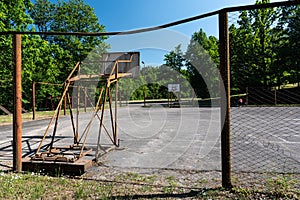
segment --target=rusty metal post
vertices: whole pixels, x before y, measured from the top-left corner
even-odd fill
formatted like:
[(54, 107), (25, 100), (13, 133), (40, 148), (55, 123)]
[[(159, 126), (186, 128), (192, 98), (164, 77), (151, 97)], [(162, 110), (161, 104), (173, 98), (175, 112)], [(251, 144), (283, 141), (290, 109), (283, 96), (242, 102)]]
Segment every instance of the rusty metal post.
[(84, 92), (84, 112), (87, 112), (87, 91), (86, 87), (83, 88)]
[(36, 91), (35, 87), (36, 89), (35, 85), (36, 87), (36, 82), (33, 81), (32, 84), (32, 107), (33, 115), (32, 119), (35, 120), (36, 118), (36, 97), (35, 99), (36, 95)]
[(13, 170), (17, 172), (21, 172), (22, 170), (22, 65), (21, 44), (21, 35), (19, 34), (14, 34), (13, 37), (13, 57), (14, 79), (14, 105), (13, 126)]
[(219, 14), (219, 39), (220, 45), (219, 49), (220, 53), (220, 71), (223, 83), (225, 88), (225, 92), (221, 92), (221, 116), (222, 122), (224, 119), (224, 123), (225, 124), (221, 123), (222, 132), (221, 130), (221, 145), (222, 167), (222, 186), (227, 189), (232, 188), (231, 177), (231, 152), (230, 129), (230, 72), (229, 49), (229, 45), (228, 22), (228, 13), (223, 10)]
[(77, 103), (76, 114), (77, 112), (76, 119), (76, 131), (75, 138), (77, 138), (76, 140), (78, 139), (79, 135), (79, 126), (80, 120), (79, 122), (80, 107), (80, 91), (81, 93), (80, 88), (80, 87), (78, 84), (77, 89)]
[(116, 80), (115, 87), (115, 124), (114, 129), (115, 127), (114, 138), (114, 142), (116, 146), (119, 146), (118, 135), (118, 63), (116, 66), (116, 72), (115, 76)]
[(67, 96), (66, 94), (63, 98), (64, 98), (64, 117), (66, 114), (66, 109), (67, 105), (66, 107), (67, 101), (66, 95)]

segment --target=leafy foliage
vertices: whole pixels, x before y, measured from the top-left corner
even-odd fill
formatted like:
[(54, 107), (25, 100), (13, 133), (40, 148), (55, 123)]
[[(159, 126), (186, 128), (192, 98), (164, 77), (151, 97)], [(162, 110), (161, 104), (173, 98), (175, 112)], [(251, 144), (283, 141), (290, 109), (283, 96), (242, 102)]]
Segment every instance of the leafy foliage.
[(125, 78), (120, 80), (119, 85), (119, 90), (121, 93), (122, 100), (140, 100), (144, 99), (144, 91), (146, 94), (146, 99), (167, 99), (169, 94), (168, 91), (168, 84), (172, 84), (176, 83), (180, 84), (181, 89), (180, 96), (184, 98), (185, 97), (191, 97), (192, 91), (188, 81), (181, 74), (176, 71), (165, 65), (161, 65), (156, 67), (150, 66), (143, 67), (141, 70), (140, 77), (135, 79), (129, 79)]
[[(236, 24), (231, 25), (230, 30), (231, 73), (231, 81), (233, 90), (237, 93), (245, 93), (247, 87), (261, 87), (270, 88), (275, 86), (279, 87), (286, 84), (296, 83), (299, 79), (299, 67), (297, 63), (298, 58), (297, 53), (299, 45), (299, 34), (296, 33), (299, 26), (299, 15), (296, 14), (299, 7), (297, 6), (285, 8), (285, 7), (251, 10), (253, 11), (242, 11)], [(262, 1), (257, 1), (257, 4), (268, 3), (268, 0), (264, 0)]]
[[(85, 4), (83, 0), (78, 0), (58, 1), (56, 5), (47, 0), (37, 0), (35, 6), (30, 12), (32, 17), (35, 21), (35, 23), (39, 31), (67, 32), (102, 32), (106, 29), (104, 26), (99, 24), (98, 19), (94, 12), (93, 8), (86, 4)], [(96, 36), (98, 37), (86, 36), (49, 36), (44, 38), (46, 39), (51, 43), (57, 44), (66, 51), (68, 51), (74, 63), (79, 61), (83, 61), (91, 50), (100, 45), (106, 45), (102, 42), (107, 37)]]
[(198, 97), (205, 98), (217, 96), (218, 76), (217, 67), (219, 54), (218, 49), (218, 42), (216, 38), (212, 36), (207, 37), (204, 31), (201, 28), (200, 31), (193, 34), (192, 38), (185, 54), (180, 50), (180, 45), (175, 48), (176, 49), (165, 56), (166, 65), (177, 71), (181, 74), (188, 80), (192, 87), (195, 93)]
[[(248, 87), (261, 87), (270, 88), (275, 86), (280, 87), (286, 84), (290, 84), (299, 83), (300, 75), (300, 53), (299, 49), (300, 33), (300, 6), (291, 6), (289, 7), (282, 7), (241, 11), (237, 20), (229, 27), (230, 43), (231, 88), (232, 87), (233, 94), (245, 93)], [(218, 71), (219, 60), (218, 39), (212, 36), (207, 37), (204, 31), (202, 29), (194, 33), (186, 52), (182, 52), (179, 45), (169, 53), (165, 55), (166, 65), (179, 72), (187, 78), (191, 84), (198, 97), (204, 98), (218, 96)], [(255, 3), (260, 4), (270, 3), (269, 0), (259, 0)]]
[[(63, 83), (77, 61), (80, 61), (85, 58), (89, 51), (95, 48), (101, 49), (103, 52), (108, 46), (104, 43), (105, 37), (54, 37), (27, 35), (22, 35), (22, 64), (23, 106), (27, 109), (31, 109), (31, 91), (33, 81), (38, 82)], [(59, 1), (56, 5), (47, 0), (36, 0), (34, 5), (28, 0), (23, 1), (19, 0), (12, 1), (2, 0), (0, 3), (0, 31), (25, 31), (38, 29), (38, 31), (55, 31), (78, 32), (86, 32), (91, 31), (96, 32), (100, 32), (104, 31), (104, 26), (99, 24), (98, 20), (92, 8), (81, 0)], [(6, 107), (7, 109), (12, 110), (12, 98), (13, 94), (12, 85), (12, 72), (13, 68), (11, 60), (12, 56), (12, 35), (0, 35), (0, 51), (1, 49), (0, 60), (2, 65), (0, 72), (2, 78), (0, 88), (2, 92), (0, 95), (0, 104)], [(36, 92), (37, 105), (41, 105), (49, 96), (59, 96), (62, 88), (45, 85), (37, 85)]]

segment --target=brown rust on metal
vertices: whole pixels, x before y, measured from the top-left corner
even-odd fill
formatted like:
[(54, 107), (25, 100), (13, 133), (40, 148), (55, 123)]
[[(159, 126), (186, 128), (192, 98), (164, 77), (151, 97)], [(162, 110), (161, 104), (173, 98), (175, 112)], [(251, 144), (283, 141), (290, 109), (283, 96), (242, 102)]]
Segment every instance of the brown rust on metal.
[(72, 127), (74, 138), (74, 143), (77, 143), (78, 145), (78, 141), (76, 139), (75, 141), (76, 130), (74, 122), (74, 119), (73, 114), (71, 101), (69, 93), (67, 93), (66, 97), (67, 95), (67, 97), (69, 108), (70, 116)]
[[(80, 63), (77, 63), (65, 82), (61, 97), (54, 114), (48, 126), (34, 157), (32, 157), (32, 161), (41, 161), (64, 162), (71, 162), (73, 163), (79, 161), (93, 150), (87, 150), (85, 146), (94, 118), (97, 116), (100, 121), (96, 154), (96, 160), (99, 153), (100, 146), (100, 139), (102, 128), (111, 141), (114, 146), (118, 146), (117, 120), (118, 94), (118, 80), (122, 77), (129, 76), (133, 73), (119, 73), (119, 63), (126, 62), (132, 62), (133, 56), (131, 56), (129, 60), (116, 60), (109, 74), (87, 75), (80, 75)], [(69, 93), (69, 89), (75, 81), (83, 79), (95, 78), (100, 76), (105, 83), (105, 84), (101, 89), (96, 106), (94, 109), (94, 113), (87, 126), (81, 135), (80, 140), (79, 137), (79, 109), (80, 89), (82, 88), (86, 97), (86, 89), (80, 85), (76, 86), (72, 86), (77, 88), (77, 104), (76, 108), (77, 112), (77, 122), (75, 125), (72, 110), (72, 106)], [(63, 101), (69, 105), (72, 126), (74, 134), (74, 144), (66, 147), (54, 147), (54, 139), (56, 136), (57, 129), (62, 107)], [(41, 147), (52, 124), (55, 118), (54, 128), (48, 150), (41, 152)], [(106, 104), (107, 102), (109, 105), (110, 117), (111, 117), (110, 121), (112, 130), (111, 134), (104, 124), (104, 115)], [(112, 107), (113, 104), (112, 89), (111, 84), (115, 84), (116, 91), (115, 100), (115, 114)], [(101, 112), (101, 116), (97, 115), (100, 110)], [(77, 76), (74, 75), (77, 70)]]
[[(118, 106), (118, 102), (117, 104), (118, 96), (118, 81), (116, 81), (115, 86), (115, 125), (114, 129), (115, 127), (113, 134), (114, 144), (117, 146), (119, 146), (118, 141), (118, 108), (117, 110)], [(118, 63), (116, 67), (115, 80), (118, 80), (119, 78), (119, 72), (118, 74), (119, 70)], [(132, 61), (133, 55), (131, 55), (130, 62)], [(122, 62), (121, 60), (120, 62)]]
[(14, 34), (13, 37), (13, 55), (14, 77), (14, 105), (13, 126), (13, 170), (17, 172), (21, 172), (22, 170), (22, 56), (21, 52), (22, 48), (21, 43), (21, 35), (19, 34)]
[(36, 154), (38, 154), (45, 139), (47, 134), (48, 134), (50, 128), (52, 123), (54, 120), (59, 108), (60, 108), (61, 103), (62, 105), (63, 98), (66, 94), (70, 85), (70, 81), (69, 80), (77, 69), (80, 64), (80, 62), (78, 62), (73, 69), (67, 78), (65, 82), (64, 92), (63, 90), (62, 94), (62, 98), (61, 98), (55, 111), (54, 114), (51, 119), (45, 132), (41, 142), (40, 143), (36, 152)]
[(220, 49), (220, 71), (225, 91), (221, 90), (221, 123), (221, 137), (222, 171), (222, 186), (227, 189), (232, 188), (231, 177), (231, 158), (230, 123), (230, 72), (229, 49), (229, 44), (228, 21), (228, 12), (223, 12), (219, 14), (219, 27)]
[(42, 160), (32, 160), (31, 158), (25, 157), (27, 158), (24, 158), (22, 163), (22, 167), (24, 171), (29, 171), (34, 172), (38, 170), (40, 171), (44, 171), (48, 173), (52, 173), (55, 175), (62, 174), (66, 174), (81, 175), (86, 172), (86, 170), (90, 167), (91, 167), (93, 162), (91, 160), (87, 160), (81, 159), (74, 162), (66, 162), (64, 158), (55, 160), (48, 161)]
[(33, 115), (32, 119), (35, 120), (36, 118), (36, 97), (35, 99), (36, 93), (35, 89), (36, 87), (36, 82), (33, 81), (32, 84), (32, 105)]

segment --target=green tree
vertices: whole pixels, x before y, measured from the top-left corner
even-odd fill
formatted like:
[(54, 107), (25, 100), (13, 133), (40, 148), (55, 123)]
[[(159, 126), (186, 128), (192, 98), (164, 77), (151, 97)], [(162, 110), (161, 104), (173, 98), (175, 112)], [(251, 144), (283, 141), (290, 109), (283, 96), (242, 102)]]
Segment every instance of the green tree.
[(300, 6), (294, 6), (289, 9), (289, 14), (287, 17), (287, 24), (288, 24), (287, 28), (287, 32), (289, 40), (288, 44), (287, 42), (284, 49), (288, 49), (286, 57), (289, 62), (288, 64), (290, 68), (290, 75), (291, 75), (290, 79), (290, 83), (298, 83), (298, 87), (300, 86), (299, 82), (300, 82), (300, 34)]
[[(275, 48), (274, 40), (276, 36), (275, 34), (272, 34), (272, 28), (277, 18), (277, 14), (273, 8), (269, 8), (267, 9), (258, 9), (250, 11), (249, 17), (254, 20), (252, 24), (254, 37), (254, 40), (253, 40), (255, 48), (253, 53), (255, 54), (254, 59), (254, 64), (258, 73), (257, 74), (261, 80), (264, 87), (272, 86), (274, 83), (271, 77), (272, 71), (272, 67), (276, 67), (273, 64), (276, 55), (274, 53), (273, 49)], [(257, 1), (256, 4), (262, 4), (269, 3), (271, 0), (264, 0), (260, 1)]]
[[(195, 92), (198, 97), (206, 98), (214, 96), (217, 96), (218, 78), (217, 67), (219, 62), (218, 41), (214, 36), (207, 37), (204, 31), (200, 28), (199, 32), (195, 32), (192, 36), (186, 52), (184, 54), (181, 50), (181, 45), (178, 46), (172, 51), (168, 54), (165, 55), (165, 65), (166, 65), (177, 71), (189, 81)], [(214, 91), (214, 94), (209, 92)]]
[[(34, 23), (36, 26), (38, 31), (41, 32), (46, 32), (50, 30), (50, 26), (53, 22), (55, 20), (53, 20), (55, 8), (54, 4), (47, 0), (36, 0), (34, 6), (30, 9), (29, 10), (30, 15), (34, 21)], [(43, 39), (44, 39), (48, 38), (44, 35), (42, 35)]]
[(8, 0), (1, 0), (0, 7), (1, 9), (0, 14), (1, 12), (0, 24), (2, 24), (2, 28), (7, 31), (12, 30), (23, 31), (27, 30), (28, 26), (28, 25), (32, 23), (32, 19), (30, 17), (26, 12), (27, 8), (32, 6), (30, 0), (16, 0), (12, 1)]
[(191, 88), (188, 81), (179, 73), (166, 65), (159, 66), (147, 66), (142, 68), (140, 72), (140, 77), (134, 79), (128, 78), (130, 79), (124, 78), (119, 80), (119, 90), (121, 94), (123, 100), (142, 100), (144, 97), (144, 91), (146, 91), (146, 99), (160, 99), (164, 98), (164, 99), (168, 98), (169, 93), (168, 92), (168, 84), (176, 83), (180, 84), (181, 90), (180, 96), (184, 98), (185, 97), (191, 97), (192, 93)]
[(172, 51), (168, 54), (165, 55), (164, 61), (167, 63), (164, 63), (172, 69), (180, 73), (184, 73), (183, 66), (184, 68), (184, 61), (185, 61), (183, 53), (181, 50), (181, 45), (177, 45), (179, 46), (176, 46), (174, 51)]
[[(97, 17), (94, 12), (94, 9), (87, 4), (85, 4), (83, 0), (71, 0), (65, 1), (59, 0), (56, 4), (52, 4), (49, 0), (37, 0), (34, 7), (30, 12), (31, 15), (34, 20), (36, 25), (40, 31), (70, 32), (105, 32), (105, 27), (99, 24), (99, 21)], [(46, 39), (51, 43), (57, 44), (66, 51), (68, 51), (74, 64), (79, 61), (83, 61), (86, 57), (88, 53), (98, 46), (105, 46), (104, 41), (107, 37), (101, 36), (94, 37), (90, 36), (50, 36)]]
[[(281, 12), (280, 8), (276, 9), (270, 8), (265, 9), (259, 9), (248, 11), (242, 11), (236, 24), (231, 25), (230, 30), (230, 50), (231, 56), (230, 60), (232, 77), (231, 78), (233, 90), (238, 93), (245, 92), (247, 86), (251, 86), (260, 87), (258, 86), (271, 87), (282, 83), (281, 78), (286, 70), (284, 64), (279, 62), (279, 53), (278, 51), (283, 44), (283, 37), (284, 33), (279, 30), (277, 25), (278, 24), (278, 17)], [(260, 1), (257, 1), (256, 4), (262, 4), (269, 3), (269, 0), (264, 0)]]
[[(22, 86), (23, 106), (27, 109), (31, 108), (31, 92), (32, 81), (41, 82), (62, 83), (63, 81), (60, 76), (60, 72), (63, 67), (63, 63), (58, 60), (57, 57), (61, 60), (66, 57), (65, 51), (56, 44), (49, 44), (49, 42), (41, 39), (41, 37), (32, 35), (22, 35)], [(23, 31), (30, 30), (30, 26), (33, 21), (27, 13), (27, 9), (33, 5), (28, 1), (1, 1), (0, 4), (1, 7), (0, 14), (2, 16), (0, 24), (0, 31), (17, 30), (21, 30)], [(12, 100), (13, 92), (13, 80), (12, 51), (12, 35), (2, 35), (0, 38), (0, 48), (1, 52), (0, 59), (2, 66), (0, 69), (0, 74), (2, 78), (0, 87), (1, 91), (0, 98), (0, 104), (11, 110), (13, 104)], [(41, 99), (51, 95), (59, 95), (61, 88), (55, 88), (43, 85), (44, 86), (39, 85), (37, 88), (37, 103), (41, 103)]]
[[(0, 52), (1, 50), (0, 58), (1, 66), (0, 70), (1, 80), (0, 90), (2, 91), (0, 95), (0, 104), (4, 106), (10, 110), (12, 110), (13, 97), (13, 83), (12, 50), (12, 35), (0, 35)], [(27, 7), (32, 6), (29, 0), (24, 1), (20, 0), (13, 1), (3, 0), (0, 3), (0, 31), (10, 31), (14, 30), (23, 31), (27, 30), (29, 25), (32, 21), (30, 17), (25, 12)]]
[[(23, 50), (22, 69), (23, 99), (23, 103), (25, 107), (30, 108), (31, 97), (31, 93), (32, 89), (31, 85), (33, 81), (37, 82), (58, 83), (64, 83), (60, 76), (62, 65), (54, 56), (48, 56), (54, 54), (59, 55), (63, 55), (65, 51), (57, 45), (53, 44), (49, 44), (47, 41), (43, 40), (38, 36), (33, 36), (23, 35), (22, 40), (23, 40), (22, 45)], [(62, 87), (54, 87), (50, 85), (46, 85), (36, 84), (36, 96), (38, 107), (42, 106), (44, 100), (50, 96), (60, 96), (61, 90), (62, 92)]]
[(253, 66), (253, 60), (255, 57), (252, 53), (254, 50), (255, 46), (253, 43), (254, 37), (253, 33), (254, 31), (252, 25), (251, 19), (248, 15), (247, 11), (242, 11), (237, 22), (238, 29), (234, 24), (230, 26), (229, 30), (230, 44), (230, 55), (231, 77), (231, 86), (234, 92), (240, 93), (245, 91), (246, 87), (250, 85), (261, 85), (257, 82), (258, 80), (255, 75), (256, 72)]
[(197, 96), (202, 98), (206, 98), (218, 96), (218, 71), (219, 59), (218, 44), (218, 40), (213, 36), (207, 37), (206, 33), (201, 29), (199, 31), (194, 33), (188, 46), (185, 56), (187, 60), (187, 71), (189, 75), (191, 84), (193, 87)]
[[(38, 31), (57, 32), (101, 32), (105, 31), (105, 27), (99, 24), (99, 20), (95, 14), (94, 9), (87, 4), (85, 4), (83, 0), (70, 0), (66, 1), (60, 0), (55, 3), (48, 0), (36, 0), (34, 6), (28, 11), (34, 20), (34, 25), (37, 27)], [(42, 36), (42, 39), (48, 40), (49, 44), (57, 45), (64, 50), (59, 52), (55, 51), (51, 54), (59, 63), (59, 72), (60, 82), (64, 81), (77, 62), (84, 60), (91, 51), (95, 49), (100, 50), (104, 52), (109, 46), (103, 42), (108, 37), (100, 36), (96, 37), (86, 36)]]

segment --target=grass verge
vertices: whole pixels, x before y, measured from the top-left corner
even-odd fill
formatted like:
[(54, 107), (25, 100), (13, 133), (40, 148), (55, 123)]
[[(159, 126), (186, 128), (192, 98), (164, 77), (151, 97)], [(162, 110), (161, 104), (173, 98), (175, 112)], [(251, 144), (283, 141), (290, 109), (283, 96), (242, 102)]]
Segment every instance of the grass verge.
[(32, 173), (18, 174), (1, 172), (0, 175), (0, 199), (84, 199), (159, 199), (163, 198), (172, 199), (274, 199), (281, 198), (298, 199), (300, 194), (296, 191), (288, 193), (288, 196), (276, 190), (270, 192), (253, 190), (245, 188), (234, 188), (229, 191), (222, 188), (193, 188), (178, 186), (175, 179), (172, 177), (167, 177), (169, 184), (164, 185), (154, 184), (156, 177), (152, 176), (148, 177), (143, 175), (132, 173), (122, 177), (120, 181), (104, 181), (88, 180), (81, 178), (53, 177), (45, 175), (41, 175)]
[[(44, 119), (51, 118), (53, 116), (54, 112), (55, 111), (43, 111), (39, 112), (36, 112), (36, 117), (37, 121), (39, 119)], [(8, 124), (12, 123), (13, 119), (13, 115), (0, 115), (0, 125), (3, 124)], [(22, 120), (25, 121), (31, 121), (33, 117), (33, 116), (32, 112), (28, 112), (30, 113), (23, 113), (22, 116)]]

